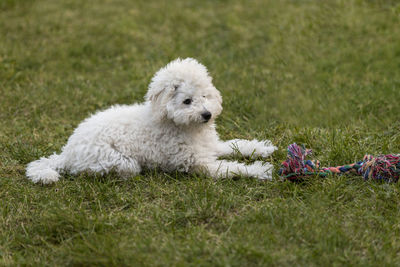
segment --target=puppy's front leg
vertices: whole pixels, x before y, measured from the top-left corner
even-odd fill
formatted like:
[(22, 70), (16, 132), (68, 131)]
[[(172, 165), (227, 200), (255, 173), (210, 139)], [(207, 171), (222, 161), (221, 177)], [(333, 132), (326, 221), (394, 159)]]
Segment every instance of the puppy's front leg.
[(272, 154), (277, 148), (268, 140), (264, 140), (260, 141), (256, 140), (233, 139), (228, 141), (222, 142), (219, 143), (218, 148), (219, 156), (230, 154), (236, 152), (234, 151), (238, 151), (244, 156), (249, 156), (254, 155), (259, 156), (266, 157)]
[(217, 161), (207, 164), (206, 168), (211, 176), (215, 178), (229, 178), (240, 175), (251, 177), (254, 177), (260, 179), (266, 179), (271, 180), (272, 176), (273, 166), (268, 163), (262, 163), (261, 161), (257, 161), (250, 165), (246, 165), (242, 163), (236, 162), (232, 162), (224, 160), (217, 160)]

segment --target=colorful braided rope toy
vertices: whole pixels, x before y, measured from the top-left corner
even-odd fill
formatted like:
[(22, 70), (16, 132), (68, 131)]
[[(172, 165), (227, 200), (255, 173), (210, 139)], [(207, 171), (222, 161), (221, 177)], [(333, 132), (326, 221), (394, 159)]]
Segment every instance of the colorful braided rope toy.
[(366, 180), (373, 179), (388, 182), (397, 182), (400, 177), (400, 154), (381, 155), (376, 157), (369, 155), (365, 155), (362, 161), (346, 165), (334, 167), (320, 167), (320, 162), (317, 160), (307, 160), (306, 157), (311, 154), (312, 150), (301, 147), (295, 143), (288, 146), (288, 151), (287, 160), (283, 162), (279, 171), (279, 175), (284, 178), (292, 181), (301, 179), (309, 176), (313, 176), (317, 175), (323, 177), (334, 174), (339, 174), (351, 173), (362, 176)]

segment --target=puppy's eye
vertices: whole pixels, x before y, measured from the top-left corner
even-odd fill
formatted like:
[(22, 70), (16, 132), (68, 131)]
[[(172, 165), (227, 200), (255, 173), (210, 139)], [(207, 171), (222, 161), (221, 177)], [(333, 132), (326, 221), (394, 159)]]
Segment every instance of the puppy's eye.
[(192, 103), (192, 99), (186, 99), (183, 101), (183, 105), (184, 104), (188, 105)]
[(177, 90), (179, 87), (179, 85), (174, 85), (174, 89)]
[(204, 95), (201, 97), (206, 98), (206, 96)]

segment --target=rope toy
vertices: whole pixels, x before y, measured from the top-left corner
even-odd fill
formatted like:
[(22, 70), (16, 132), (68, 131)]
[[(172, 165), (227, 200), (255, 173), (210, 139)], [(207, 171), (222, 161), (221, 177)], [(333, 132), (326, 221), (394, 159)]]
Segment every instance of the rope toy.
[(346, 165), (334, 167), (320, 167), (320, 162), (317, 160), (307, 160), (306, 157), (312, 153), (312, 149), (307, 149), (294, 143), (288, 146), (287, 152), (288, 150), (287, 160), (282, 163), (279, 172), (279, 174), (282, 178), (293, 181), (301, 179), (310, 176), (314, 176), (325, 177), (334, 174), (343, 175), (341, 174), (351, 173), (362, 176), (366, 180), (370, 179), (388, 182), (397, 182), (400, 177), (400, 154), (381, 155), (376, 157), (369, 155), (365, 155), (362, 161)]

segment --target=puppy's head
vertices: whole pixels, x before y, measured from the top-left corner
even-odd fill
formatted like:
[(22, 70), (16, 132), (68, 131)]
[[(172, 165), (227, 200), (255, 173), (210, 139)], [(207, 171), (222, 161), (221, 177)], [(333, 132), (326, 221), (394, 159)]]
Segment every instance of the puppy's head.
[(212, 83), (212, 79), (208, 74), (206, 67), (201, 64), (194, 59), (190, 58), (184, 59), (176, 59), (160, 70), (154, 75), (145, 98), (151, 104), (154, 117), (159, 120), (171, 120), (177, 125), (189, 125), (209, 123), (213, 121), (222, 112), (222, 99), (219, 92)]

